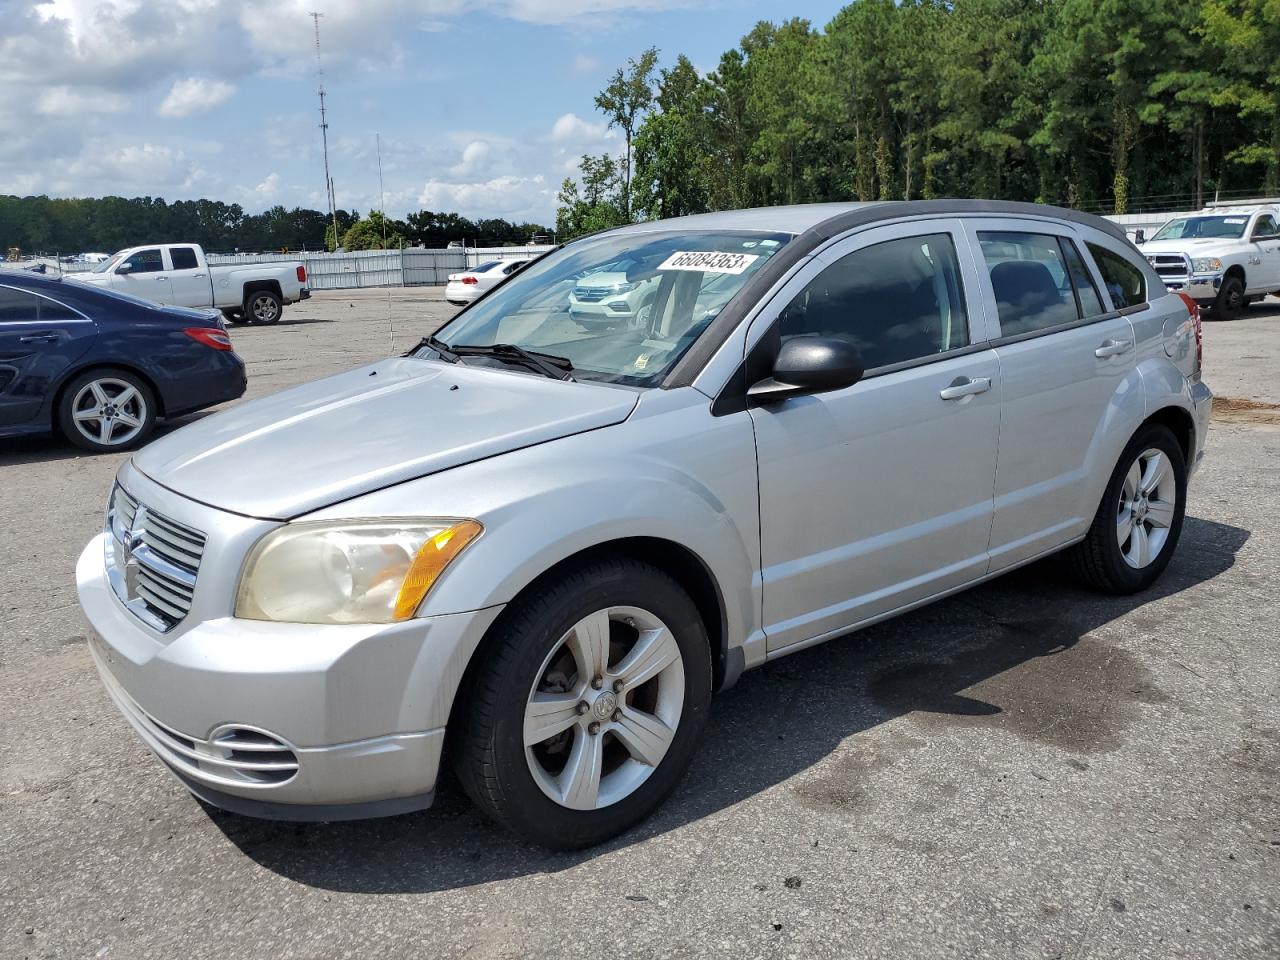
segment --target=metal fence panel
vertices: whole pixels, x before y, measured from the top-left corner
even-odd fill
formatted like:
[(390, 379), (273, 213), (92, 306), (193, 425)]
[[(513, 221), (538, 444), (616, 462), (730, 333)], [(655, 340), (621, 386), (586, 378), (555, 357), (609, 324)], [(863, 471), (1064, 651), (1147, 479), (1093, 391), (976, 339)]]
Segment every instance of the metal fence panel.
[(403, 263), (403, 279), (405, 285), (445, 285), (449, 273), (464, 270), (468, 266), (466, 253), (458, 249), (441, 250), (437, 249), (407, 248), (402, 251)]

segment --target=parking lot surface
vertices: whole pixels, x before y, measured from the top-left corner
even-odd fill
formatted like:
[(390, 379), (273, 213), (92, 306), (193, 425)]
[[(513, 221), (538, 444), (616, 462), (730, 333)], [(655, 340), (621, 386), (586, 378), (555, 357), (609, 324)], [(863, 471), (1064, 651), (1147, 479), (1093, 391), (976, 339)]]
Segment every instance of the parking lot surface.
[[(637, 830), (601, 848), (565, 856), (523, 846), (490, 825), (446, 782), (432, 811), (365, 823), (295, 825), (249, 820), (202, 807), (168, 776), (113, 708), (94, 674), (75, 600), (73, 560), (101, 525), (105, 498), (121, 456), (86, 456), (59, 440), (0, 441), (0, 957), (506, 957), (1277, 958), (1280, 950), (1280, 310), (1273, 300), (1232, 324), (1205, 324), (1206, 378), (1221, 398), (1176, 558), (1152, 592), (1132, 598), (1103, 597), (1081, 589), (1045, 562), (907, 616), (763, 667), (720, 698), (689, 776), (657, 815)], [(283, 324), (231, 331), (249, 366), (249, 399), (407, 349), (454, 312), (434, 289), (327, 293), (287, 310)]]

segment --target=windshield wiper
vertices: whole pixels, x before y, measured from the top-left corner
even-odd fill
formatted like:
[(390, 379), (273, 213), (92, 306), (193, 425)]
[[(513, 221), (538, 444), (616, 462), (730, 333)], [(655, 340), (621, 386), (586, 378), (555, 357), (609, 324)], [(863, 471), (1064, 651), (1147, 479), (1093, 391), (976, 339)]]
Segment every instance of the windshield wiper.
[(569, 373), (573, 368), (572, 362), (567, 358), (539, 352), (529, 351), (517, 345), (508, 343), (500, 343), (486, 346), (476, 345), (458, 345), (450, 348), (456, 356), (492, 356), (497, 358), (521, 363), (536, 370), (553, 379), (573, 382), (574, 378)]
[(423, 346), (429, 347), (437, 352), (444, 361), (451, 363), (457, 363), (459, 359), (458, 355), (446, 344), (433, 335), (429, 335), (421, 339), (418, 343), (407, 355), (411, 355)]

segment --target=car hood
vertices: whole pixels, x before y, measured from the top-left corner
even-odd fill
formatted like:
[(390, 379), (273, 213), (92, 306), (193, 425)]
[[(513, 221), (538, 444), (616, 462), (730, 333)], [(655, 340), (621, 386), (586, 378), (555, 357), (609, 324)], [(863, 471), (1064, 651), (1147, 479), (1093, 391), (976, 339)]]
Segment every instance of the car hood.
[(639, 395), (624, 389), (586, 383), (558, 381), (517, 372), (398, 357), (277, 393), (201, 420), (153, 442), (134, 456), (134, 465), (148, 477), (178, 493), (211, 506), (254, 517), (286, 520), (358, 495), (496, 455), (626, 420), (635, 406)]
[(610, 288), (627, 283), (627, 275), (622, 272), (604, 272), (590, 275), (577, 281), (576, 286), (582, 288)]
[(1190, 253), (1207, 248), (1221, 248), (1239, 243), (1239, 240), (1220, 238), (1187, 238), (1161, 241), (1148, 241), (1139, 247), (1140, 251), (1145, 255), (1157, 253), (1163, 254), (1176, 253)]

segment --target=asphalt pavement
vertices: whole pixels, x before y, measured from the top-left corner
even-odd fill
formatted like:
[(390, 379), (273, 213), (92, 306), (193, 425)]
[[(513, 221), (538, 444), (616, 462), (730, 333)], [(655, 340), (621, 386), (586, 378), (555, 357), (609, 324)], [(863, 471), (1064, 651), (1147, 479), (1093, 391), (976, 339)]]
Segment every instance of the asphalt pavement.
[[(202, 807), (168, 776), (115, 711), (94, 674), (75, 602), (73, 560), (101, 525), (105, 497), (122, 456), (88, 456), (57, 440), (0, 442), (0, 957), (135, 958), (547, 957), (1268, 958), (1280, 957), (1280, 312), (1273, 300), (1234, 324), (1205, 324), (1206, 379), (1224, 401), (1213, 425), (1176, 557), (1158, 586), (1137, 598), (1102, 597), (1076, 586), (1051, 563), (1041, 563), (923, 610), (752, 671), (716, 702), (704, 744), (676, 795), (645, 825), (607, 846), (567, 856), (526, 847), (489, 824), (447, 781), (431, 811), (364, 823), (297, 825), (250, 820)], [(328, 293), (288, 310), (283, 324), (231, 331), (250, 368), (249, 398), (405, 350), (453, 313), (435, 289)]]

